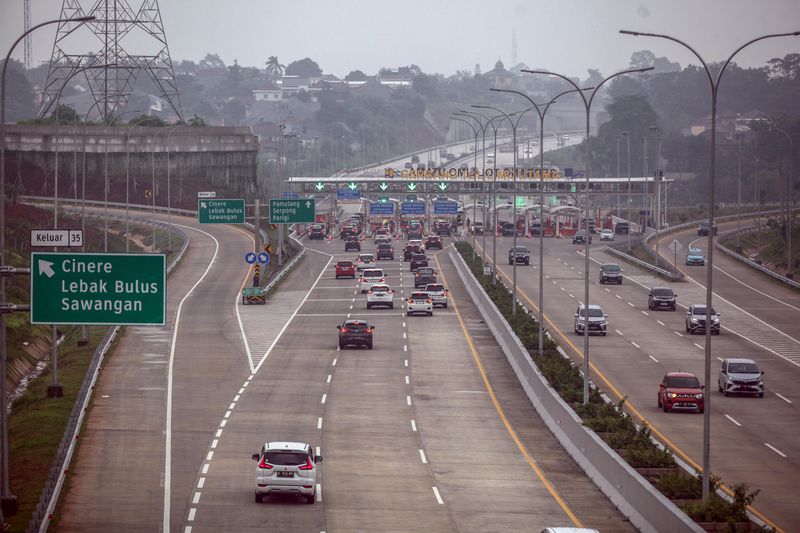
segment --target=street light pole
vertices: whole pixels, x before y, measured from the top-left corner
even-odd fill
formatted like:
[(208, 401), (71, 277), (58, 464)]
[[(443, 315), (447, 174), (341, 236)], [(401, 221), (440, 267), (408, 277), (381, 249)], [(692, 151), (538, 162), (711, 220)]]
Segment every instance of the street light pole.
[(792, 170), (794, 151), (794, 145), (791, 136), (784, 129), (770, 124), (770, 128), (781, 133), (786, 137), (790, 144), (790, 154), (788, 167), (787, 184), (787, 196), (786, 200), (788, 208), (787, 207), (786, 225), (787, 229), (786, 244), (787, 277), (793, 279), (792, 233), (793, 225), (793, 214), (792, 210), (793, 206)]
[(486, 219), (486, 206), (487, 202), (486, 195), (486, 179), (485, 175), (486, 167), (486, 148), (485, 144), (486, 138), (486, 129), (491, 123), (492, 119), (480, 113), (461, 110), (456, 114), (468, 116), (476, 115), (484, 119), (487, 122), (483, 123), (476, 116), (475, 119), (478, 123), (482, 132), (482, 181), (481, 186), (482, 196), (482, 221), (483, 225), (482, 240), (482, 261), (485, 266), (487, 257), (486, 245), (486, 230), (487, 226)]
[(630, 139), (630, 131), (624, 131), (620, 133), (626, 139), (627, 171), (627, 180), (628, 184), (627, 193), (627, 217), (628, 223), (627, 240), (628, 246), (627, 250), (629, 253), (632, 251), (631, 240), (631, 174)]
[[(451, 116), (450, 118), (468, 125), (472, 130), (474, 134), (474, 146), (477, 151), (477, 131), (472, 123), (463, 118), (460, 118), (455, 116)], [(476, 244), (474, 231), (472, 231), (472, 256), (474, 260), (476, 254), (475, 249)], [(473, 226), (475, 221), (476, 215), (476, 206), (474, 198), (473, 200)], [(477, 154), (474, 156), (477, 157)]]
[(660, 186), (661, 182), (660, 173), (660, 149), (661, 145), (660, 128), (657, 126), (650, 126), (649, 129), (655, 132), (657, 148), (656, 152), (655, 173), (655, 197), (656, 201), (655, 206), (655, 257), (656, 267), (660, 266), (659, 243), (659, 237), (661, 222), (661, 207)]
[[(723, 75), (727, 67), (736, 55), (749, 45), (768, 38), (800, 35), (800, 31), (787, 33), (764, 35), (751, 40), (738, 47), (727, 59), (717, 72), (716, 77), (712, 74), (707, 64), (696, 50), (683, 41), (669, 35), (621, 30), (619, 33), (636, 36), (648, 36), (670, 40), (688, 49), (702, 64), (710, 84), (711, 94), (711, 140), (709, 182), (709, 213), (708, 258), (706, 288), (706, 324), (711, 324), (713, 268), (713, 258), (715, 179), (716, 120), (718, 88)], [(711, 409), (709, 392), (711, 388), (711, 371), (710, 367), (711, 355), (711, 327), (705, 327), (705, 401), (703, 437), (702, 492), (703, 501), (710, 497), (710, 423)]]
[(586, 117), (584, 145), (585, 151), (584, 155), (585, 171), (585, 213), (586, 235), (584, 275), (584, 354), (583, 368), (584, 380), (583, 403), (588, 405), (589, 399), (589, 289), (590, 247), (589, 243), (590, 235), (589, 231), (590, 199), (589, 193), (590, 179), (590, 117), (591, 105), (600, 88), (611, 79), (625, 74), (642, 72), (653, 70), (653, 66), (639, 69), (631, 69), (615, 73), (605, 78), (595, 86), (588, 99), (574, 81), (565, 75), (546, 71), (523, 69), (523, 72), (539, 75), (556, 76), (570, 84), (580, 96), (584, 104)]

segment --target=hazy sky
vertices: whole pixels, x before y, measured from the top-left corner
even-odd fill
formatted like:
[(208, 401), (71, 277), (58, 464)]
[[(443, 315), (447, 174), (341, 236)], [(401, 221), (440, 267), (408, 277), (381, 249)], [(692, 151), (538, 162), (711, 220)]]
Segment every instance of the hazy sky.
[[(800, 0), (340, 0), (161, 0), (160, 5), (173, 60), (202, 58), (207, 52), (218, 53), (228, 65), (236, 58), (242, 66), (263, 66), (268, 57), (275, 54), (283, 64), (308, 56), (319, 63), (324, 72), (342, 77), (355, 68), (374, 75), (379, 68), (417, 64), (427, 73), (453, 74), (457, 70), (474, 70), (476, 62), (487, 72), (500, 57), (508, 68), (511, 64), (512, 28), (517, 32), (517, 61), (584, 78), (587, 68), (598, 68), (605, 76), (628, 65), (632, 52), (647, 48), (684, 66), (693, 59), (681, 46), (658, 39), (618, 35), (619, 28), (668, 33), (689, 42), (709, 61), (720, 60), (749, 39), (761, 34), (800, 30)], [(800, 37), (786, 37), (757, 44), (736, 57), (739, 65), (762, 66), (767, 59), (800, 51)], [(3, 55), (23, 27), (23, 0), (0, 0), (0, 51)], [(55, 29), (40, 29), (33, 41), (33, 65), (50, 58)], [(32, 24), (58, 17), (63, 0), (32, 0)], [(80, 53), (98, 49), (91, 36), (76, 36), (74, 44)], [(21, 61), (23, 52), (21, 44), (13, 56)], [(137, 9), (143, 0), (126, 0)], [(80, 0), (84, 6), (91, 6), (96, 0)]]

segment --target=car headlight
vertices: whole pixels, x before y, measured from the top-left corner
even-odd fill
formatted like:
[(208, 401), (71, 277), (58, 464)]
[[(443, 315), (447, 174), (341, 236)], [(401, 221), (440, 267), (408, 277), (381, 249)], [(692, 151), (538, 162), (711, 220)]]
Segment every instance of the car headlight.
[(691, 323), (697, 324), (698, 323), (698, 319), (694, 318), (692, 318), (691, 321)]
[(715, 318), (711, 320), (713, 320), (713, 323), (719, 323), (719, 318)]
[(703, 393), (698, 393), (694, 395), (694, 398), (698, 399), (702, 399), (703, 397)]
[(672, 392), (668, 392), (667, 395), (670, 398), (676, 398), (677, 396), (677, 394)]
[(730, 383), (734, 382), (733, 381), (733, 380), (730, 376), (726, 376), (726, 381)]

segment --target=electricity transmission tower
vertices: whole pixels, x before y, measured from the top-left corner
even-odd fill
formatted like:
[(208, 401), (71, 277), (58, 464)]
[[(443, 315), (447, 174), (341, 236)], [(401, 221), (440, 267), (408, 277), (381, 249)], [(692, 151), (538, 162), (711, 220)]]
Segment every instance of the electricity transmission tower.
[[(78, 69), (94, 65), (99, 67), (84, 71), (96, 108), (106, 122), (124, 111), (138, 74), (143, 70), (147, 73), (178, 117), (182, 118), (180, 99), (166, 37), (157, 0), (142, 0), (139, 9), (133, 9), (129, 3), (137, 0), (63, 0), (60, 19), (93, 16), (97, 19), (80, 26), (67, 22), (59, 24), (53, 47), (40, 116), (45, 116), (53, 107), (60, 91)], [(93, 36), (98, 47), (96, 52), (86, 53), (86, 33)]]

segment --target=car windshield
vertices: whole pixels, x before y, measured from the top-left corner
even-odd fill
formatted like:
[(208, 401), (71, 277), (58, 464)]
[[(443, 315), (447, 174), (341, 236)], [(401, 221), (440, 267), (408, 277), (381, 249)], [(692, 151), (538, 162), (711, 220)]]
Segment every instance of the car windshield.
[(420, 275), (429, 275), (433, 273), (433, 269), (429, 268), (421, 268), (416, 272)]
[(364, 261), (371, 261), (373, 260), (373, 256), (371, 255), (361, 255), (360, 257), (359, 255), (359, 260)]
[(444, 290), (444, 289), (443, 285), (439, 284), (428, 284), (425, 288), (426, 291), (435, 292), (440, 292)]
[(352, 261), (339, 261), (337, 264), (337, 266), (342, 267), (350, 267), (353, 265)]
[(691, 255), (702, 255), (703, 253), (701, 249), (694, 248), (690, 248), (688, 252)]
[(416, 292), (411, 294), (410, 298), (416, 300), (425, 300), (428, 298), (428, 294), (424, 292)]
[(732, 373), (755, 374), (760, 373), (758, 366), (754, 363), (729, 363), (728, 368), (728, 372)]
[(615, 264), (606, 264), (602, 266), (602, 269), (606, 271), (619, 271), (620, 269), (619, 265)]
[(365, 270), (363, 274), (364, 278), (378, 277), (382, 277), (384, 273), (380, 270)]
[(511, 249), (512, 253), (529, 253), (528, 249), (524, 247), (514, 247)]
[[(603, 313), (602, 309), (594, 308), (590, 308), (589, 311), (589, 317), (604, 317), (604, 313)], [(580, 308), (579, 311), (579, 316), (583, 317), (584, 315), (584, 308)]]
[(391, 244), (387, 243), (382, 243), (378, 245), (379, 250), (380, 249), (391, 249)]
[(694, 376), (671, 376), (667, 378), (667, 386), (673, 388), (700, 388), (700, 384), (698, 378)]
[(282, 465), (291, 466), (302, 465), (306, 463), (308, 459), (308, 455), (302, 452), (271, 451), (265, 452), (266, 462), (273, 465)]
[(368, 324), (367, 324), (363, 322), (359, 322), (357, 323), (347, 323), (343, 326), (348, 330), (350, 331), (359, 332), (364, 331), (368, 329)]
[(653, 290), (653, 295), (657, 297), (671, 297), (673, 296), (673, 292), (671, 289), (667, 288), (656, 288), (654, 289)]
[[(694, 309), (693, 314), (696, 315), (705, 315), (706, 313), (706, 307), (704, 306), (695, 306)], [(711, 311), (711, 316), (716, 315), (716, 311), (712, 306)]]
[(373, 292), (387, 292), (389, 291), (389, 287), (387, 286), (374, 286), (372, 289)]
[(426, 256), (423, 254), (415, 254), (412, 259), (415, 261), (421, 261), (426, 259)]

